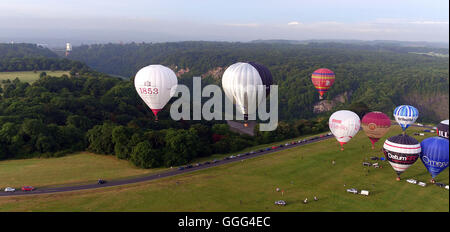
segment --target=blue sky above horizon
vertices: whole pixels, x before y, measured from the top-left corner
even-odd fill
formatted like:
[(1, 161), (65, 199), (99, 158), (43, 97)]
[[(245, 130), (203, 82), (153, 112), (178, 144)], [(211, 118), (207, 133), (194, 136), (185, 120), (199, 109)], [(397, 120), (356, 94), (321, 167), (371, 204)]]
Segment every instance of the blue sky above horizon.
[(307, 1), (281, 0), (237, 1), (191, 0), (187, 1), (177, 0), (154, 1), (136, 0), (124, 1), (90, 0), (41, 0), (37, 1), (25, 0), (0, 0), (0, 38), (41, 38), (48, 37), (64, 39), (77, 39), (111, 41), (145, 41), (151, 42), (193, 40), (244, 41), (259, 39), (294, 39), (298, 40), (315, 39), (399, 40), (410, 41), (449, 42), (449, 2), (444, 0), (423, 1), (413, 0), (389, 0), (368, 1), (346, 0), (323, 0)]

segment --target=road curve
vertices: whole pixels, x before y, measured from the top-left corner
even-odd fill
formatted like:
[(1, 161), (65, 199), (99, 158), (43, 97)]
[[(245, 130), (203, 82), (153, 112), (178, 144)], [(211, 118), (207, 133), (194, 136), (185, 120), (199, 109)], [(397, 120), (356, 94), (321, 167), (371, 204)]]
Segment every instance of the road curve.
[[(0, 197), (15, 196), (31, 195), (46, 194), (67, 192), (81, 190), (85, 190), (101, 188), (124, 185), (148, 181), (173, 176), (205, 169), (217, 166), (235, 162), (268, 154), (316, 142), (332, 138), (335, 136), (332, 135), (326, 135), (323, 137), (313, 137), (308, 139), (304, 142), (282, 147), (252, 154), (242, 156), (231, 159), (226, 159), (218, 160), (218, 162), (208, 164), (204, 164), (200, 166), (195, 166), (191, 168), (186, 168), (183, 170), (172, 170), (145, 176), (128, 179), (120, 180), (115, 180), (109, 181), (104, 184), (90, 184), (74, 186), (70, 186), (49, 188), (36, 188), (36, 190), (27, 192), (18, 190), (14, 192), (0, 192)], [(428, 128), (432, 127), (426, 126), (421, 127)], [(259, 151), (260, 149), (256, 149)]]

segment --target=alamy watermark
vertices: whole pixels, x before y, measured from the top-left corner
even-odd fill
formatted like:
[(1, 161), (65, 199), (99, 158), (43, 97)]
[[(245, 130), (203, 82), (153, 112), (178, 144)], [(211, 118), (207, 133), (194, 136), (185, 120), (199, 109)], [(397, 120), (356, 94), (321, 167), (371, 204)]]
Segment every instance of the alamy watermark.
[[(173, 96), (177, 97), (181, 94), (179, 98), (171, 104), (170, 115), (173, 120), (238, 120), (253, 121), (257, 119), (261, 120), (259, 127), (259, 131), (272, 131), (276, 129), (278, 125), (278, 85), (270, 85), (269, 110), (267, 112), (267, 102), (266, 89), (265, 85), (249, 86), (234, 92), (242, 93), (242, 95), (232, 95), (233, 101), (223, 93), (222, 88), (216, 85), (207, 85), (202, 89), (200, 77), (193, 77), (192, 100), (189, 88), (182, 84), (177, 85)], [(202, 98), (210, 98), (202, 104)], [(192, 103), (192, 119), (191, 116), (191, 101)]]

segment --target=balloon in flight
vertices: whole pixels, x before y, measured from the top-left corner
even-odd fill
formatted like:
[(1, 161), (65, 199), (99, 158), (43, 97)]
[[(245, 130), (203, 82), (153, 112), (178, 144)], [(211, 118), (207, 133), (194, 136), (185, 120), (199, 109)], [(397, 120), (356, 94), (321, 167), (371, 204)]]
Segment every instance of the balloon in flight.
[(413, 164), (416, 162), (419, 157), (421, 150), (421, 146), (419, 142), (415, 139), (405, 134), (401, 134), (396, 136), (391, 137), (386, 140), (383, 146), (383, 151), (386, 158), (389, 162), (392, 167), (397, 173), (397, 180), (400, 180), (400, 175)]
[(418, 111), (415, 107), (408, 105), (402, 105), (395, 108), (393, 115), (398, 124), (400, 125), (403, 131), (404, 131), (412, 124), (416, 121), (419, 116), (419, 112)]
[[(247, 126), (248, 114), (255, 114), (257, 106), (262, 103), (264, 91), (268, 95), (270, 92), (270, 85), (272, 85), (273, 81), (272, 75), (268, 68), (260, 64), (253, 62), (238, 62), (228, 67), (225, 71), (222, 78), (222, 86), (228, 99), (232, 101), (236, 104), (237, 108), (244, 116), (245, 123), (244, 126)], [(258, 95), (258, 88), (262, 87), (263, 92)]]
[(331, 131), (341, 146), (341, 150), (345, 150), (344, 149), (343, 145), (350, 141), (353, 136), (359, 131), (360, 127), (360, 120), (359, 116), (355, 113), (351, 111), (345, 110), (341, 110), (336, 112), (335, 112), (330, 116), (329, 121), (329, 127)]
[(323, 95), (328, 91), (333, 84), (335, 80), (335, 76), (334, 72), (329, 69), (323, 68), (321, 68), (314, 71), (311, 78), (313, 84), (319, 93), (320, 94), (319, 98), (323, 100)]
[(372, 149), (374, 149), (374, 144), (389, 131), (391, 124), (390, 118), (385, 114), (381, 112), (372, 112), (365, 114), (361, 121), (361, 125), (365, 133), (368, 137), (370, 140), (372, 144)]
[(432, 137), (424, 140), (420, 144), (422, 149), (420, 154), (420, 158), (422, 162), (432, 176), (432, 182), (434, 182), (434, 178), (440, 173), (448, 167), (449, 161), (449, 140), (441, 137)]
[(439, 137), (442, 137), (447, 139), (449, 138), (448, 135), (449, 124), (449, 120), (443, 120), (445, 121), (441, 121), (437, 127), (437, 133)]
[(168, 102), (175, 92), (177, 84), (177, 78), (175, 73), (169, 68), (162, 65), (149, 65), (139, 70), (136, 75), (134, 81), (135, 87), (138, 94), (147, 105), (151, 109), (155, 116), (155, 120), (158, 120), (158, 113)]

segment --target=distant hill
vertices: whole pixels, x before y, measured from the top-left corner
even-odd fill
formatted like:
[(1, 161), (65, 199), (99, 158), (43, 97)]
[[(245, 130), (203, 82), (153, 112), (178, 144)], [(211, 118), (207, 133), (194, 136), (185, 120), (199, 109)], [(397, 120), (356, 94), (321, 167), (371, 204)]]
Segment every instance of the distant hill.
[(0, 59), (21, 58), (38, 58), (42, 57), (51, 58), (56, 58), (59, 56), (53, 52), (49, 49), (35, 44), (21, 43), (0, 43)]

